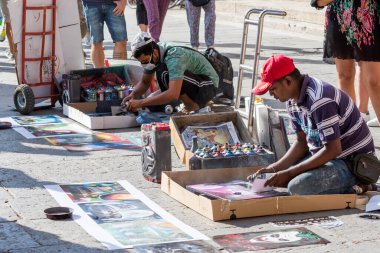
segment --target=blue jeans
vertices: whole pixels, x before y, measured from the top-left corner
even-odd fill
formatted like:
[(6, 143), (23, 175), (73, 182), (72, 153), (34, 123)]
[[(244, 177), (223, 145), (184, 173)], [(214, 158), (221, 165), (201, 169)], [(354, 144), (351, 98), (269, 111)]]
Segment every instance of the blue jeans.
[(125, 16), (116, 16), (113, 11), (117, 4), (111, 3), (112, 4), (89, 5), (85, 4), (84, 7), (85, 14), (86, 16), (87, 26), (91, 36), (91, 40), (92, 44), (101, 43), (104, 39), (104, 23), (106, 23), (112, 39), (114, 43), (115, 42), (128, 41), (126, 26)]
[(342, 159), (335, 159), (328, 162), (324, 165), (316, 169), (311, 170), (303, 173), (297, 176), (291, 180), (288, 184), (288, 190), (291, 195), (308, 195), (331, 194), (341, 194), (354, 193), (352, 186), (356, 185), (360, 181), (350, 172), (345, 163)]

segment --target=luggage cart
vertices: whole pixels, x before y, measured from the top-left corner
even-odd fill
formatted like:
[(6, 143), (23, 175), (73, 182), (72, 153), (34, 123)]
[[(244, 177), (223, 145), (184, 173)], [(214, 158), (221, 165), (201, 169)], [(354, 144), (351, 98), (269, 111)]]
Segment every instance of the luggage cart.
[[(237, 111), (240, 107), (241, 92), (244, 72), (245, 71), (252, 73), (252, 89), (256, 86), (258, 73), (259, 60), (261, 48), (262, 35), (263, 29), (264, 19), (266, 15), (277, 16), (285, 16), (288, 14), (284, 11), (262, 9), (258, 9), (254, 8), (248, 11), (245, 16), (244, 21), (244, 25), (242, 42), (240, 60), (238, 76), (238, 82), (236, 92), (235, 108)], [(258, 27), (257, 31), (257, 35), (255, 48), (254, 55), (254, 62), (252, 67), (246, 64), (245, 65), (248, 34), (249, 25), (255, 25)], [(243, 117), (248, 118), (248, 129), (250, 133), (254, 138), (258, 139), (257, 134), (255, 130), (254, 117), (253, 119), (255, 95), (250, 92), (250, 99), (249, 110), (248, 114), (241, 112), (240, 113)], [(258, 19), (252, 19), (250, 18), (252, 14), (258, 14)]]
[[(36, 100), (46, 100), (50, 98), (51, 106), (52, 108), (60, 98), (60, 96), (54, 74), (55, 74), (55, 66), (56, 54), (55, 50), (56, 12), (56, 0), (51, 0), (52, 4), (45, 6), (27, 6), (27, 0), (23, 0), (22, 20), (21, 63), (21, 69), (16, 69), (17, 72), (21, 70), (21, 81), (17, 73), (19, 84), (14, 93), (14, 103), (17, 110), (22, 114), (28, 114), (34, 109)], [(43, 19), (42, 31), (36, 32), (27, 31), (27, 11), (43, 11), (42, 19)], [(41, 52), (40, 57), (27, 57), (25, 52), (26, 50), (26, 41), (27, 37), (32, 37), (34, 36), (41, 36)], [(26, 72), (26, 62), (39, 62), (39, 81), (35, 83), (28, 83), (25, 72)], [(50, 86), (49, 93), (37, 96), (34, 95), (33, 89), (40, 86)], [(43, 65), (46, 60), (51, 70), (51, 76), (48, 81), (43, 81)], [(51, 36), (51, 51), (47, 56), (44, 54), (47, 36)], [(50, 21), (52, 25), (51, 31), (47, 31), (47, 25)], [(47, 13), (50, 9), (51, 14), (51, 18), (48, 17)]]

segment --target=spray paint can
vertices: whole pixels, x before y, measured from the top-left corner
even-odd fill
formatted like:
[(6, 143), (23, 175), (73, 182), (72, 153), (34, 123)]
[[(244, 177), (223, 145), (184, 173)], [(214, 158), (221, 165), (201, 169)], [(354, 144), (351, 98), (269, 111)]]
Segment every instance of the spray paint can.
[(174, 107), (170, 105), (166, 105), (165, 108), (165, 113), (168, 114), (172, 114), (174, 110), (173, 108)]
[(152, 182), (161, 183), (161, 171), (171, 171), (171, 144), (170, 129), (169, 125), (162, 123), (152, 123), (150, 124), (142, 124), (141, 128), (142, 138), (142, 150), (141, 154), (142, 168), (142, 173), (145, 179)]

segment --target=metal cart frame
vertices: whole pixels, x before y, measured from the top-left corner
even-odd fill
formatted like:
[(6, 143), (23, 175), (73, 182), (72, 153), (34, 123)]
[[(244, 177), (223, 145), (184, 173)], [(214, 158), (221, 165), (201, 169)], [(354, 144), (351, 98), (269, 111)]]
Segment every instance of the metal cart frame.
[[(34, 109), (35, 103), (35, 99), (46, 99), (50, 98), (51, 102), (51, 107), (53, 107), (59, 98), (60, 95), (58, 89), (55, 79), (55, 69), (56, 53), (55, 49), (56, 35), (56, 0), (51, 0), (53, 4), (45, 6), (27, 6), (27, 0), (23, 0), (22, 23), (21, 70), (16, 70), (21, 72), (21, 80), (19, 80), (19, 85), (16, 89), (14, 95), (14, 102), (17, 110), (22, 114), (29, 114)], [(41, 54), (40, 57), (33, 58), (29, 58), (25, 56), (26, 46), (26, 40), (27, 36), (42, 36)], [(38, 32), (31, 32), (27, 30), (27, 11), (43, 10), (43, 22), (42, 31)], [(39, 82), (35, 83), (28, 83), (25, 77), (25, 68), (27, 62), (39, 62), (40, 65), (39, 70)], [(50, 86), (50, 94), (38, 97), (34, 97), (32, 86), (33, 88), (38, 86)], [(47, 81), (43, 81), (43, 65), (44, 61), (50, 61), (51, 65), (51, 80)], [(44, 55), (46, 42), (46, 36), (51, 36), (51, 50), (50, 55), (46, 56)], [(52, 22), (52, 31), (47, 31), (47, 22)], [(51, 10), (51, 20), (48, 19), (47, 14), (47, 10)]]
[[(236, 92), (235, 110), (240, 108), (241, 91), (243, 80), (244, 71), (252, 72), (252, 89), (256, 86), (257, 82), (259, 61), (260, 54), (264, 21), (265, 16), (269, 15), (274, 16), (285, 16), (288, 14), (284, 11), (262, 9), (258, 9), (254, 8), (247, 11), (244, 20), (244, 25), (242, 42), (240, 60), (238, 76), (238, 82)], [(254, 62), (253, 66), (245, 65), (247, 47), (248, 33), (250, 25), (254, 25), (258, 26), (256, 42), (254, 53)], [(248, 116), (245, 112), (240, 112), (243, 117), (248, 118), (248, 129), (251, 134), (254, 138), (258, 139), (257, 134), (255, 130), (254, 117), (253, 118), (255, 95), (252, 93), (250, 93), (250, 100), (249, 111)], [(252, 19), (250, 18), (252, 14), (258, 14), (258, 19)]]

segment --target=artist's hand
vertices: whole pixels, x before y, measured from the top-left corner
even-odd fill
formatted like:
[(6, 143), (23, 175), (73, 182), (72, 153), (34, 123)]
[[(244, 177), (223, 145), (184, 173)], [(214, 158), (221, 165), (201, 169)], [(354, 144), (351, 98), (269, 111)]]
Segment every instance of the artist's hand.
[(132, 112), (136, 112), (137, 110), (138, 109), (142, 107), (142, 100), (140, 99), (131, 99), (130, 101), (129, 99), (127, 110)]
[(266, 181), (264, 186), (283, 187), (287, 187), (288, 184), (291, 179), (293, 179), (293, 177), (290, 169), (287, 170), (283, 170), (275, 173)]
[(133, 99), (133, 92), (127, 96), (122, 100), (121, 105), (122, 107), (126, 107), (127, 102), (132, 99)]
[(259, 175), (265, 173), (272, 173), (274, 172), (273, 167), (269, 166), (264, 168), (258, 170), (258, 171), (253, 174), (248, 176), (247, 179), (249, 181), (253, 180), (255, 178)]
[(118, 0), (120, 1), (115, 1), (113, 2), (117, 5), (116, 6), (113, 11), (116, 16), (122, 16), (124, 13), (124, 11), (126, 7), (126, 0)]

